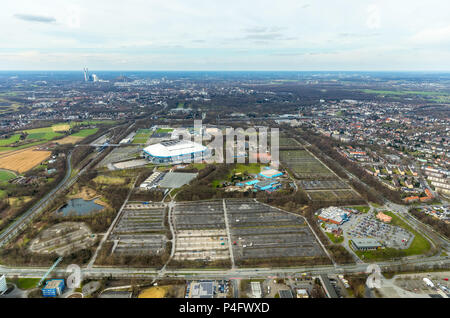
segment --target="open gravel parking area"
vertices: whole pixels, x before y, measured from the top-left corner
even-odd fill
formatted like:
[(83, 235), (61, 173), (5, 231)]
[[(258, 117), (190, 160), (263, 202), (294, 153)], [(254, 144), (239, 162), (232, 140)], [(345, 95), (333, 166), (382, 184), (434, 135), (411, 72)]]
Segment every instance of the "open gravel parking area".
[(174, 260), (209, 260), (230, 259), (229, 248), (229, 243), (227, 237), (222, 199), (215, 201), (185, 202), (176, 204), (173, 213), (173, 218), (176, 238), (175, 255)]
[(137, 146), (125, 146), (121, 147), (117, 147), (112, 150), (97, 166), (98, 167), (106, 167), (110, 164), (116, 163), (122, 161), (134, 159), (136, 159), (136, 154), (137, 156), (140, 152), (140, 148)]
[(114, 253), (131, 254), (159, 254), (164, 250), (167, 239), (165, 234), (166, 230), (164, 223), (165, 206), (152, 207), (150, 205), (141, 203), (128, 203), (122, 213), (120, 219), (114, 228), (109, 238), (115, 242), (114, 249)]
[(226, 207), (229, 220), (233, 252), (235, 260), (258, 258), (308, 257), (320, 256), (324, 256), (325, 254), (307, 225), (303, 217), (291, 214), (255, 201), (249, 200), (226, 200)]
[(59, 255), (66, 255), (81, 249), (86, 248), (94, 244), (96, 240), (96, 235), (94, 235), (86, 224), (79, 222), (64, 222), (55, 225), (47, 229), (38, 235), (32, 242), (30, 246), (30, 251), (35, 253), (46, 254), (55, 253)]

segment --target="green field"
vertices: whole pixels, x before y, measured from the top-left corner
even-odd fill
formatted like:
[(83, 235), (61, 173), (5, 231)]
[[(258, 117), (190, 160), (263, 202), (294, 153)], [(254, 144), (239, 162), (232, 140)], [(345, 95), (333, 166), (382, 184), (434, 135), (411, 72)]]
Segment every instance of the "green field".
[(0, 146), (6, 146), (16, 142), (19, 141), (20, 137), (20, 134), (15, 134), (10, 137), (5, 139), (0, 139)]
[(98, 130), (98, 128), (92, 128), (90, 129), (85, 129), (81, 130), (78, 132), (71, 135), (72, 136), (82, 137), (86, 137), (95, 134)]
[(137, 144), (145, 144), (150, 136), (151, 136), (152, 132), (150, 129), (144, 129), (140, 128), (142, 129), (138, 129), (132, 143)]
[(158, 128), (156, 131), (156, 133), (168, 133), (173, 131), (175, 129), (169, 128)]
[(362, 90), (364, 93), (391, 96), (405, 96), (412, 95), (424, 97), (428, 97), (432, 100), (438, 102), (449, 102), (450, 100), (450, 93), (442, 92), (419, 91), (403, 91), (383, 90), (364, 89)]
[(9, 181), (9, 180), (14, 178), (17, 176), (13, 173), (8, 171), (0, 170), (0, 182), (3, 181)]
[(35, 288), (38, 283), (39, 283), (40, 279), (38, 278), (19, 278), (17, 282), (17, 288), (25, 290)]

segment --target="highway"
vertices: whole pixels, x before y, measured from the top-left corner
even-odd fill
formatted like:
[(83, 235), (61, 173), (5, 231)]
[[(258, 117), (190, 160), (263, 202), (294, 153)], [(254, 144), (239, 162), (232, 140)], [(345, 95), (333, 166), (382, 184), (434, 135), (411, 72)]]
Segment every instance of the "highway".
[[(187, 279), (218, 279), (267, 277), (269, 275), (281, 276), (304, 273), (305, 272), (313, 275), (326, 274), (361, 273), (366, 271), (368, 264), (351, 264), (347, 265), (310, 266), (283, 268), (239, 268), (224, 270), (207, 270), (189, 269), (165, 270), (163, 277), (167, 277)], [(153, 278), (161, 272), (157, 269), (135, 268), (113, 267), (95, 267), (91, 268), (85, 267), (82, 270), (83, 278), (100, 278), (104, 277), (123, 278)], [(381, 267), (382, 271), (391, 268), (395, 270), (398, 265), (409, 265), (409, 264), (448, 267), (450, 266), (450, 261), (449, 257), (430, 257), (425, 258), (376, 263)], [(23, 277), (42, 277), (49, 268), (35, 267), (23, 267), (13, 268), (4, 266), (0, 266), (0, 271), (10, 277), (16, 275)], [(54, 269), (53, 273), (64, 276), (67, 273), (65, 268)]]
[(24, 213), (16, 220), (3, 231), (0, 235), (0, 247), (4, 246), (22, 230), (53, 201), (50, 199), (55, 196), (58, 192), (68, 188), (74, 184), (78, 179), (80, 175), (84, 173), (101, 153), (102, 152), (97, 152), (91, 161), (81, 170), (77, 174), (71, 178), (72, 171), (72, 167), (71, 162), (72, 153), (71, 151), (67, 157), (67, 169), (66, 174), (63, 180), (53, 189), (48, 193), (27, 211)]

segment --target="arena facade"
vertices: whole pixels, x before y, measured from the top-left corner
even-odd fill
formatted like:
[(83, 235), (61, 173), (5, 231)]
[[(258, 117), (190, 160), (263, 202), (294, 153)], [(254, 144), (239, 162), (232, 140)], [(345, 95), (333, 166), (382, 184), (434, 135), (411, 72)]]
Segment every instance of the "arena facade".
[(206, 147), (198, 143), (193, 142), (188, 140), (168, 140), (155, 144), (151, 145), (143, 149), (143, 153), (145, 158), (151, 162), (157, 164), (166, 164), (183, 163), (194, 162), (194, 158), (197, 157), (204, 159), (210, 155), (210, 150)]

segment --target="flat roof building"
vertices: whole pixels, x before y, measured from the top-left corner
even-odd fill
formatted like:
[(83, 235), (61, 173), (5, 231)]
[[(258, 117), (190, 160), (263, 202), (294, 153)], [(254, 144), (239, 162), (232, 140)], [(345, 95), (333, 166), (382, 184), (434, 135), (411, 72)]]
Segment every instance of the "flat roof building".
[(339, 225), (343, 224), (344, 222), (348, 221), (348, 211), (335, 207), (327, 207), (329, 208), (322, 209), (320, 214), (318, 216), (319, 219), (323, 221), (333, 223)]
[(46, 284), (42, 289), (42, 295), (45, 297), (56, 297), (61, 295), (65, 288), (65, 283), (63, 279), (54, 279), (46, 282)]
[(260, 282), (251, 282), (251, 286), (252, 294), (254, 298), (262, 298), (262, 293), (261, 286)]
[(193, 162), (195, 158), (199, 158), (204, 159), (210, 155), (210, 150), (206, 147), (198, 143), (193, 142), (188, 140), (166, 140), (168, 141), (163, 141), (157, 144), (151, 145), (143, 149), (144, 157), (153, 163), (160, 164), (170, 164), (186, 162)]
[(382, 246), (377, 240), (370, 238), (356, 238), (351, 240), (351, 243), (353, 247), (357, 250), (365, 251), (366, 250), (374, 250), (382, 247)]
[(264, 177), (265, 178), (270, 179), (278, 177), (283, 175), (283, 173), (277, 170), (273, 169), (268, 169), (260, 172), (260, 176)]

